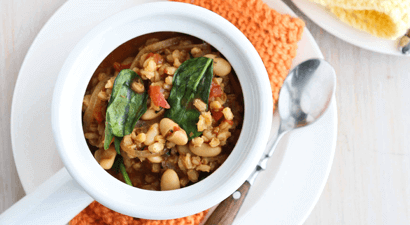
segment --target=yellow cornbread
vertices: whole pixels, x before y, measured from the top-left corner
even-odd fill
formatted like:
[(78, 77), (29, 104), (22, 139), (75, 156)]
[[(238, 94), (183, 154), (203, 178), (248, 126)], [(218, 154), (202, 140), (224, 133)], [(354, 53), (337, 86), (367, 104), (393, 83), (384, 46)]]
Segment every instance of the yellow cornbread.
[(410, 27), (410, 0), (310, 0), (326, 7), (342, 21), (356, 28), (367, 32), (375, 36), (388, 39), (395, 39), (404, 34)]

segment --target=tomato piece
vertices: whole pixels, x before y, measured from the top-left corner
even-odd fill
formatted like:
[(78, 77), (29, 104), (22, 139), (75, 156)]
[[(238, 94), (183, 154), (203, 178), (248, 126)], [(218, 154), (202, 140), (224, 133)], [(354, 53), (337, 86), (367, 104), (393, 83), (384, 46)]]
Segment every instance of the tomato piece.
[(212, 117), (213, 117), (215, 121), (218, 121), (224, 116), (222, 112), (223, 108), (223, 107), (217, 110), (211, 110)]
[(218, 121), (223, 117), (223, 113), (221, 112), (214, 112), (216, 113), (212, 113), (212, 117), (216, 120), (214, 121)]
[(125, 64), (120, 63), (116, 62), (114, 62), (113, 66), (115, 70), (119, 72), (124, 69), (129, 69), (131, 65), (131, 63)]
[(222, 94), (222, 90), (220, 86), (221, 85), (215, 84), (217, 83), (212, 82), (209, 98), (216, 97), (220, 97)]
[(105, 118), (104, 113), (103, 115), (103, 111), (105, 114), (106, 108), (103, 104), (102, 104), (98, 106), (94, 109), (93, 116), (98, 123), (102, 123)]
[(155, 63), (156, 62), (158, 64), (162, 64), (163, 63), (163, 59), (161, 55), (157, 54), (154, 56)]
[(152, 53), (152, 52), (148, 54), (147, 57), (147, 58), (152, 57), (153, 57), (156, 64), (161, 64), (163, 63), (163, 59), (161, 55), (156, 53)]
[(170, 107), (170, 106), (166, 100), (162, 92), (161, 91), (161, 87), (159, 86), (150, 86), (149, 91), (149, 93), (150, 97), (152, 102), (153, 100), (154, 105), (164, 108), (169, 109)]

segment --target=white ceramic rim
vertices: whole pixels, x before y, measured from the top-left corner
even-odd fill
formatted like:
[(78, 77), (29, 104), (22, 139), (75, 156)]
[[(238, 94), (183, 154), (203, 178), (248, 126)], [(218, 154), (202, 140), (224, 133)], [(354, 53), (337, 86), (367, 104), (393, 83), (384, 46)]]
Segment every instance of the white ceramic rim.
[[(216, 205), (240, 186), (252, 172), (264, 151), (268, 138), (271, 122), (272, 104), (271, 97), (271, 91), (266, 70), (258, 54), (252, 45), (238, 29), (222, 17), (206, 9), (188, 4), (169, 2), (159, 2), (140, 5), (119, 13), (107, 19), (93, 29), (78, 43), (65, 62), (59, 75), (55, 88), (52, 106), (52, 122), (53, 132), (62, 161), (73, 178), (96, 200), (106, 206), (118, 212), (131, 216), (150, 219), (166, 219), (182, 217), (196, 213)], [(237, 74), (243, 90), (245, 106), (244, 122), (241, 135), (235, 148), (224, 164), (206, 179), (194, 185), (174, 191), (160, 192), (143, 190), (129, 186), (119, 181), (104, 171), (97, 163), (89, 151), (82, 133), (81, 116), (81, 103), (89, 78), (102, 60), (113, 50), (121, 44), (137, 36), (158, 31), (175, 31), (192, 35), (201, 38), (215, 47), (230, 61)], [(79, 90), (74, 93), (70, 90)]]

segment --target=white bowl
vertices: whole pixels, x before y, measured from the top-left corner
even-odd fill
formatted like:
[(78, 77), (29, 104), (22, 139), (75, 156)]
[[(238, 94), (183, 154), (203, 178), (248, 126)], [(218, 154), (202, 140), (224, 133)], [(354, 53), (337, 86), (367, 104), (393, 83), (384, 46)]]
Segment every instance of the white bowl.
[[(150, 219), (168, 219), (181, 217), (197, 213), (216, 205), (235, 191), (248, 177), (263, 154), (268, 138), (273, 110), (270, 87), (267, 73), (260, 57), (248, 39), (232, 24), (220, 16), (206, 9), (188, 4), (171, 2), (159, 2), (140, 5), (117, 14), (104, 21), (88, 33), (77, 45), (70, 54), (62, 68), (55, 87), (52, 105), (52, 122), (53, 132), (62, 161), (71, 175), (85, 190), (92, 197), (99, 202), (115, 211), (134, 217)], [(129, 186), (113, 177), (100, 167), (90, 152), (83, 134), (81, 112), (83, 96), (90, 79), (95, 70), (105, 57), (119, 46), (129, 40), (142, 35), (160, 31), (173, 31), (188, 34), (199, 38), (209, 43), (224, 55), (231, 64), (237, 75), (243, 90), (245, 109), (243, 127), (240, 137), (234, 149), (228, 158), (218, 169), (205, 179), (193, 185), (173, 191), (149, 191)]]

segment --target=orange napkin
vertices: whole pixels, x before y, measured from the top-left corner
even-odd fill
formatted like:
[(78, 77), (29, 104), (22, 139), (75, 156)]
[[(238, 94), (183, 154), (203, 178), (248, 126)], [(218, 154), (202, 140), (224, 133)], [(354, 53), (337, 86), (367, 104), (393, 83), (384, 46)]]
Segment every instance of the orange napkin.
[[(288, 15), (283, 15), (270, 8), (261, 0), (173, 0), (175, 1), (191, 3), (208, 9), (222, 16), (228, 20), (244, 33), (257, 50), (263, 61), (268, 73), (272, 90), (272, 97), (275, 105), (277, 103), (279, 92), (284, 80), (288, 73), (293, 59), (296, 55), (297, 43), (301, 38), (304, 26), (304, 22), (297, 18), (293, 18)], [(90, 205), (74, 218), (70, 221), (70, 225), (138, 225), (196, 225), (200, 224), (207, 214), (208, 210), (183, 218), (171, 220), (154, 220), (136, 219), (113, 211), (94, 201)]]
[(169, 220), (154, 220), (138, 219), (118, 213), (107, 208), (99, 203), (95, 201), (70, 221), (69, 225), (196, 225), (200, 224), (207, 214), (208, 210), (198, 213), (194, 215), (182, 218)]

